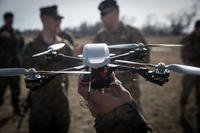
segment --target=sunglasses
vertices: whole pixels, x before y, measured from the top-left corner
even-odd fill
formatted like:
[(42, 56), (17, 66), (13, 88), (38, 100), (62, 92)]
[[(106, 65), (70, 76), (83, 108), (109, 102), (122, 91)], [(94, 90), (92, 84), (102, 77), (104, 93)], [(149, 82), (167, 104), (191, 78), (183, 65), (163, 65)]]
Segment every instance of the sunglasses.
[(102, 12), (100, 13), (101, 17), (106, 16), (106, 15), (114, 10), (114, 9), (115, 8), (111, 9), (105, 12)]

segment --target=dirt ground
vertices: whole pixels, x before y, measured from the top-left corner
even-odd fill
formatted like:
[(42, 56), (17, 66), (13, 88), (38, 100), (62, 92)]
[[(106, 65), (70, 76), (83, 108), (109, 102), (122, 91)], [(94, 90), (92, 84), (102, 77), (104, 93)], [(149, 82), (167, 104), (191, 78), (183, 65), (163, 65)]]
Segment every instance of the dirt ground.
[[(181, 89), (181, 85), (180, 83), (181, 79), (181, 75), (172, 73), (171, 72), (170, 81), (163, 86), (159, 86), (144, 80), (143, 78), (139, 78), (141, 85), (142, 91), (142, 95), (141, 100), (143, 109), (143, 113), (148, 122), (153, 126), (154, 130), (158, 133), (181, 133), (182, 130), (179, 124), (179, 118), (180, 114), (179, 109), (179, 100)], [(93, 127), (93, 122), (94, 118), (92, 118), (88, 110), (81, 105), (83, 99), (78, 95), (77, 90), (77, 75), (70, 75), (70, 86), (68, 94), (70, 103), (71, 111), (71, 120), (70, 133), (94, 133), (95, 131)], [(17, 124), (19, 119), (15, 117), (8, 120), (2, 121), (2, 120), (10, 115), (12, 111), (12, 109), (9, 103), (10, 101), (10, 94), (9, 89), (5, 96), (6, 101), (4, 105), (0, 109), (0, 133), (28, 133), (28, 113), (26, 116), (19, 131), (16, 130)], [(173, 63), (181, 63), (180, 54), (180, 48), (153, 48), (151, 54), (151, 63), (165, 62), (166, 64)], [(152, 38), (147, 38), (148, 43), (177, 43), (180, 41), (181, 37), (154, 38), (150, 37)], [(194, 123), (193, 119), (195, 110), (193, 95), (190, 98), (190, 104), (188, 107), (188, 117), (192, 123)], [(78, 41), (81, 45), (89, 42), (91, 42), (92, 37), (79, 38)], [(22, 79), (22, 90), (21, 99), (27, 94), (27, 90)], [(196, 126), (193, 124), (194, 127)]]

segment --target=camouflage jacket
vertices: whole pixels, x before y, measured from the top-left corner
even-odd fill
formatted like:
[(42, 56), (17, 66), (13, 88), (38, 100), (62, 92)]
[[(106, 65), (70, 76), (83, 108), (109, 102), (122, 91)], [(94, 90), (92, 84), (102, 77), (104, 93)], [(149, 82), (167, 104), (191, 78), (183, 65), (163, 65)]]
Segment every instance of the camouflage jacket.
[[(34, 57), (33, 59), (32, 55), (48, 50), (49, 44), (45, 43), (43, 39), (41, 34), (39, 35), (23, 49), (23, 54), (22, 52), (23, 58), (23, 66), (27, 68), (34, 68), (37, 70), (55, 70), (59, 70), (75, 66), (77, 65), (75, 62), (62, 60), (48, 60), (47, 61), (46, 56)], [(73, 55), (73, 48), (70, 43), (66, 40), (58, 36), (56, 36), (56, 43), (62, 42), (66, 44), (66, 46), (57, 52), (67, 55)], [(66, 76), (58, 76), (56, 79), (51, 81), (49, 86), (51, 86), (51, 88), (57, 87), (61, 85), (61, 82), (67, 78)], [(68, 83), (67, 84), (68, 86)]]
[(193, 32), (189, 35), (184, 38), (181, 42), (184, 46), (183, 45), (181, 53), (183, 61), (183, 62), (188, 65), (193, 65), (199, 67), (200, 65), (200, 32), (195, 31)]
[(5, 26), (4, 26), (0, 28), (0, 47), (1, 45), (0, 52), (0, 57), (1, 63), (0, 67), (19, 67), (20, 65), (20, 53), (24, 44), (23, 38), (22, 37), (19, 31), (15, 30), (12, 28), (8, 28)]
[(68, 40), (70, 43), (70, 44), (74, 45), (74, 37), (73, 36), (70, 32), (66, 31), (62, 31), (59, 33), (60, 34), (58, 35), (64, 39)]
[[(140, 32), (139, 31), (139, 30), (133, 27), (126, 25), (125, 25), (122, 23), (120, 23), (120, 25), (118, 29), (112, 32), (108, 31), (109, 30), (104, 29), (97, 34), (93, 41), (95, 43), (105, 43), (109, 45), (127, 43), (142, 43), (146, 44), (146, 42), (144, 38)], [(109, 52), (117, 54), (123, 53), (128, 51), (125, 50), (112, 50)], [(149, 62), (149, 54), (143, 61), (145, 62)], [(134, 57), (131, 60), (129, 57), (129, 60), (136, 61), (133, 59)]]

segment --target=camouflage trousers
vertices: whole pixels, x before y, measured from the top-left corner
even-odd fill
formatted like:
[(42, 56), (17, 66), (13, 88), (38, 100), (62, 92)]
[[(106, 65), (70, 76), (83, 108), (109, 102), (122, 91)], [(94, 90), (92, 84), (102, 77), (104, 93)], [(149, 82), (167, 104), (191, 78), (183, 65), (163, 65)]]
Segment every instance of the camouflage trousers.
[(137, 105), (140, 111), (142, 111), (140, 100), (141, 94), (140, 88), (139, 86), (138, 75), (134, 74), (133, 74), (130, 72), (124, 72), (120, 73), (116, 75), (122, 83), (122, 84), (124, 87), (124, 88), (128, 90), (133, 98), (134, 98), (137, 103)]
[(181, 109), (181, 120), (183, 128), (186, 128), (186, 124), (184, 124), (185, 122), (184, 123), (185, 117), (184, 119), (185, 115), (185, 108), (188, 101), (188, 99), (194, 87), (195, 91), (195, 92), (197, 111), (197, 125), (199, 133), (200, 131), (200, 97), (199, 99), (200, 95), (200, 76), (190, 75), (184, 75), (182, 79), (182, 85), (183, 89), (182, 90), (180, 99)]
[(19, 113), (19, 103), (20, 87), (20, 78), (18, 75), (17, 77), (1, 78), (0, 79), (0, 106), (4, 103), (4, 99), (3, 99), (5, 91), (6, 91), (7, 86), (10, 86), (11, 92), (11, 103), (13, 107), (14, 111), (14, 113)]
[(139, 113), (137, 109), (136, 104), (133, 100), (132, 102), (124, 103), (126, 104), (121, 105), (108, 113), (100, 114), (98, 114), (95, 120), (95, 124), (94, 126), (96, 130), (97, 133), (143, 133), (152, 132), (152, 130), (150, 126), (148, 126), (148, 125), (141, 114)]
[(32, 133), (67, 133), (69, 129), (70, 121), (69, 106), (68, 99), (64, 93), (63, 88), (55, 88), (47, 85), (46, 87), (37, 89), (31, 93), (31, 100), (30, 98), (31, 109), (29, 121), (29, 132)]

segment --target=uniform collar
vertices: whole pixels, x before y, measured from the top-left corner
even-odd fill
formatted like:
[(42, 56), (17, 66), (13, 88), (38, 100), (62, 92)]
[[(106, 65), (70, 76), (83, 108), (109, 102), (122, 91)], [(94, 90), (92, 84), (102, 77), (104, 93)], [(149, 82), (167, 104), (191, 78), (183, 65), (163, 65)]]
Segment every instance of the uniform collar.
[(117, 29), (113, 31), (109, 31), (106, 29), (104, 30), (108, 33), (113, 34), (117, 34), (123, 30), (124, 28), (124, 24), (121, 22), (120, 21), (118, 28)]
[[(37, 38), (39, 39), (36, 39), (40, 42), (42, 43), (40, 44), (43, 44), (47, 46), (53, 45), (51, 44), (50, 44), (44, 41), (42, 33), (40, 33)], [(62, 38), (60, 36), (56, 35), (54, 44), (62, 41)]]

